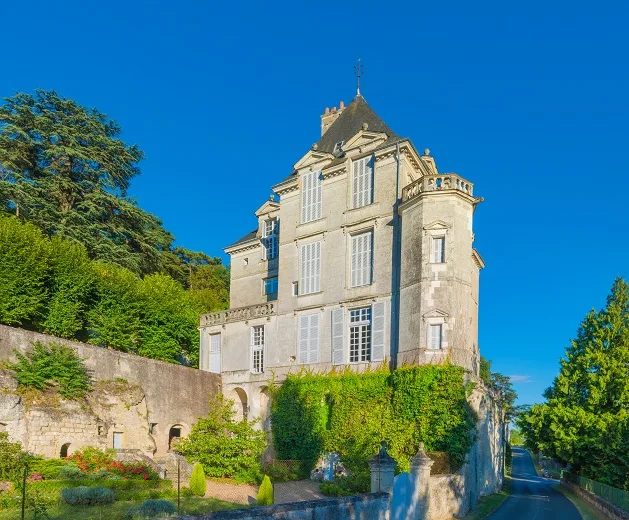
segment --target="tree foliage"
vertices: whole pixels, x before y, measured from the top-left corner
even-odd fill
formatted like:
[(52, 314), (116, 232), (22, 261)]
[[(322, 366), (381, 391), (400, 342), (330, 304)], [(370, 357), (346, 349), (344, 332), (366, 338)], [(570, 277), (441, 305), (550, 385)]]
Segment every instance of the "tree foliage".
[[(220, 264), (220, 259), (173, 246), (173, 237), (155, 216), (141, 209), (127, 193), (132, 179), (140, 173), (139, 164), (144, 155), (137, 145), (130, 145), (121, 140), (122, 128), (106, 115), (93, 108), (87, 108), (52, 91), (38, 90), (33, 94), (20, 93), (6, 99), (0, 110), (0, 213), (8, 213), (34, 224), (47, 235), (63, 238), (83, 245), (89, 257), (123, 267), (138, 275), (163, 272), (188, 288), (192, 274), (198, 267)], [(63, 317), (62, 321), (72, 321), (72, 317)], [(59, 326), (53, 319), (51, 326)]]
[(447, 452), (453, 469), (460, 467), (474, 440), (475, 416), (467, 402), (463, 368), (448, 364), (440, 366), (402, 367), (391, 374), (386, 368), (360, 374), (347, 371), (322, 375), (305, 372), (289, 376), (280, 387), (272, 388), (272, 422), (274, 446), (280, 459), (310, 461), (311, 467), (324, 452), (337, 452), (352, 474), (357, 476), (368, 471), (366, 461), (378, 452), (381, 440), (386, 440), (401, 469), (408, 470), (410, 458), (417, 452), (420, 442), (425, 442), (427, 450)]
[(200, 496), (204, 496), (206, 492), (206, 482), (205, 473), (203, 467), (200, 463), (195, 463), (193, 469), (190, 479), (189, 487), (191, 491), (194, 495)]
[(258, 491), (257, 498), (256, 502), (258, 506), (269, 506), (274, 504), (274, 492), (273, 485), (270, 480), (269, 476), (265, 475)]
[(509, 377), (491, 370), (492, 362), (481, 355), (479, 377), (482, 379), (486, 386), (491, 389), (497, 402), (502, 408), (506, 420), (511, 420), (514, 416), (516, 412), (515, 402), (517, 398), (517, 394)]
[(210, 401), (210, 409), (207, 416), (198, 420), (193, 426), (190, 434), (179, 442), (178, 449), (190, 462), (197, 461), (202, 464), (206, 475), (213, 477), (229, 477), (244, 481), (252, 482), (257, 478), (260, 467), (260, 459), (266, 447), (266, 432), (254, 429), (254, 423), (246, 420), (240, 421), (235, 420), (234, 402), (219, 394), (216, 398)]
[(604, 309), (588, 313), (577, 332), (577, 336), (566, 350), (565, 358), (561, 359), (559, 374), (545, 393), (545, 403), (532, 406), (529, 410), (518, 417), (518, 425), (526, 439), (527, 446), (571, 466), (573, 470), (585, 476), (629, 491), (629, 285), (619, 277), (614, 283)]
[(91, 389), (91, 377), (82, 360), (72, 348), (57, 344), (44, 345), (36, 341), (31, 350), (23, 354), (17, 351), (14, 352), (17, 358), (17, 363), (8, 364), (7, 368), (13, 372), (13, 376), (22, 387), (30, 387), (42, 390), (49, 388), (58, 388), (59, 394), (68, 399), (80, 398)]
[(10, 441), (7, 432), (0, 432), (0, 480), (7, 481), (14, 481), (18, 480), (22, 473), (23, 469), (28, 457), (27, 453), (23, 450), (20, 443)]

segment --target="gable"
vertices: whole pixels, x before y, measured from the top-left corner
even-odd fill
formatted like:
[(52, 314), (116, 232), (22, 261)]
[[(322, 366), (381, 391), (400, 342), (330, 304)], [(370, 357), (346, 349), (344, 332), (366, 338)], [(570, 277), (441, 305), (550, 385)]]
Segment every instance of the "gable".
[(335, 158), (332, 154), (318, 151), (313, 149), (307, 153), (294, 165), (294, 169), (298, 170), (302, 169), (316, 165), (324, 166), (324, 163), (328, 163)]
[(259, 216), (270, 213), (274, 211), (279, 209), (279, 203), (274, 201), (275, 200), (269, 200), (264, 203), (258, 210), (256, 210), (254, 214), (259, 217)]
[(439, 220), (435, 221), (433, 221), (433, 222), (424, 226), (423, 225), (423, 229), (427, 231), (440, 230), (447, 229), (451, 228), (451, 226), (443, 221)]
[(384, 133), (370, 132), (366, 130), (361, 130), (359, 132), (343, 145), (343, 151), (346, 152), (354, 148), (367, 147), (371, 145), (375, 147), (385, 142), (388, 136)]
[(443, 318), (444, 320), (450, 316), (446, 313), (446, 312), (439, 309), (433, 309), (423, 314), (423, 318)]

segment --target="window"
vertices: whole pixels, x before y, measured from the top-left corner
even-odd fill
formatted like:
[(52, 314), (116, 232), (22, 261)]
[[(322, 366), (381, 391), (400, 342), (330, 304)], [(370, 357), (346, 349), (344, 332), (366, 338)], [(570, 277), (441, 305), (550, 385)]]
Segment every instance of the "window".
[(252, 373), (262, 373), (264, 370), (264, 357), (265, 335), (264, 326), (256, 326), (251, 328), (251, 357), (252, 361), (251, 368)]
[(430, 349), (437, 350), (442, 348), (442, 324), (430, 324), (428, 334), (428, 348)]
[(313, 315), (300, 316), (299, 323), (299, 334), (298, 357), (299, 363), (315, 363), (319, 362), (319, 324), (320, 320), (318, 314), (311, 314)]
[(294, 296), (298, 296), (299, 292), (299, 285), (297, 281), (293, 282), (292, 283), (292, 295)]
[(351, 274), (350, 278), (351, 282), (351, 287), (356, 287), (372, 284), (372, 240), (373, 232), (369, 232), (351, 236)]
[(371, 307), (356, 309), (350, 311), (350, 324), (349, 328), (350, 344), (349, 358), (350, 362), (366, 362), (371, 361)]
[(272, 277), (264, 280), (264, 295), (270, 295), (277, 294), (278, 290), (278, 278), (276, 277)]
[(321, 252), (321, 241), (305, 244), (301, 246), (301, 270), (299, 286), (300, 288), (300, 294), (308, 294), (320, 291)]
[(367, 157), (354, 161), (353, 165), (352, 180), (352, 208), (358, 208), (373, 203), (373, 157)]
[(278, 255), (279, 220), (275, 218), (264, 221), (263, 230), (263, 237), (262, 241), (264, 246), (263, 253), (263, 259), (268, 260), (275, 259)]
[(301, 223), (305, 223), (320, 219), (322, 216), (322, 184), (320, 171), (316, 171), (302, 174), (302, 206)]
[(208, 371), (214, 373), (221, 373), (221, 333), (218, 334), (213, 334), (209, 336), (210, 341), (209, 344), (209, 350)]
[(441, 263), (445, 262), (445, 237), (433, 237), (432, 242), (432, 263)]

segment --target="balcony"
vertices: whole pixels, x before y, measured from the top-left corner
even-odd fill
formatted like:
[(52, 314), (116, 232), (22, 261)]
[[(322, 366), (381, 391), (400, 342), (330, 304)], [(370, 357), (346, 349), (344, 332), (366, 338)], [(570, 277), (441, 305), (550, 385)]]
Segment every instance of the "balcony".
[(473, 185), (456, 174), (441, 174), (437, 175), (427, 175), (418, 179), (404, 188), (402, 194), (402, 203), (410, 200), (422, 193), (436, 191), (460, 191), (470, 196), (473, 196)]
[(275, 315), (277, 311), (275, 301), (265, 303), (241, 308), (231, 309), (203, 315), (201, 317), (200, 324), (202, 327), (206, 326), (219, 325), (232, 322), (243, 321), (255, 318)]

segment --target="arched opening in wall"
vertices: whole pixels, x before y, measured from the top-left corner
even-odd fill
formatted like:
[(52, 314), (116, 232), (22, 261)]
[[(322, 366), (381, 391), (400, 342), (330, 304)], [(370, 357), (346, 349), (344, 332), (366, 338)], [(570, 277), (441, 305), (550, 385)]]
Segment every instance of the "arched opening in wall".
[(60, 452), (60, 458), (63, 458), (61, 459), (68, 457), (69, 451), (70, 443), (66, 443), (62, 445)]
[(235, 388), (234, 392), (236, 395), (234, 401), (234, 405), (236, 414), (235, 419), (241, 421), (248, 418), (248, 413), (249, 409), (248, 404), (248, 398), (246, 392), (241, 388)]
[(267, 387), (263, 387), (260, 389), (259, 400), (260, 419), (263, 430), (270, 431), (271, 427), (270, 400), (269, 392)]
[(182, 425), (178, 424), (172, 426), (169, 431), (168, 450), (175, 449), (178, 443), (183, 435), (183, 429)]

